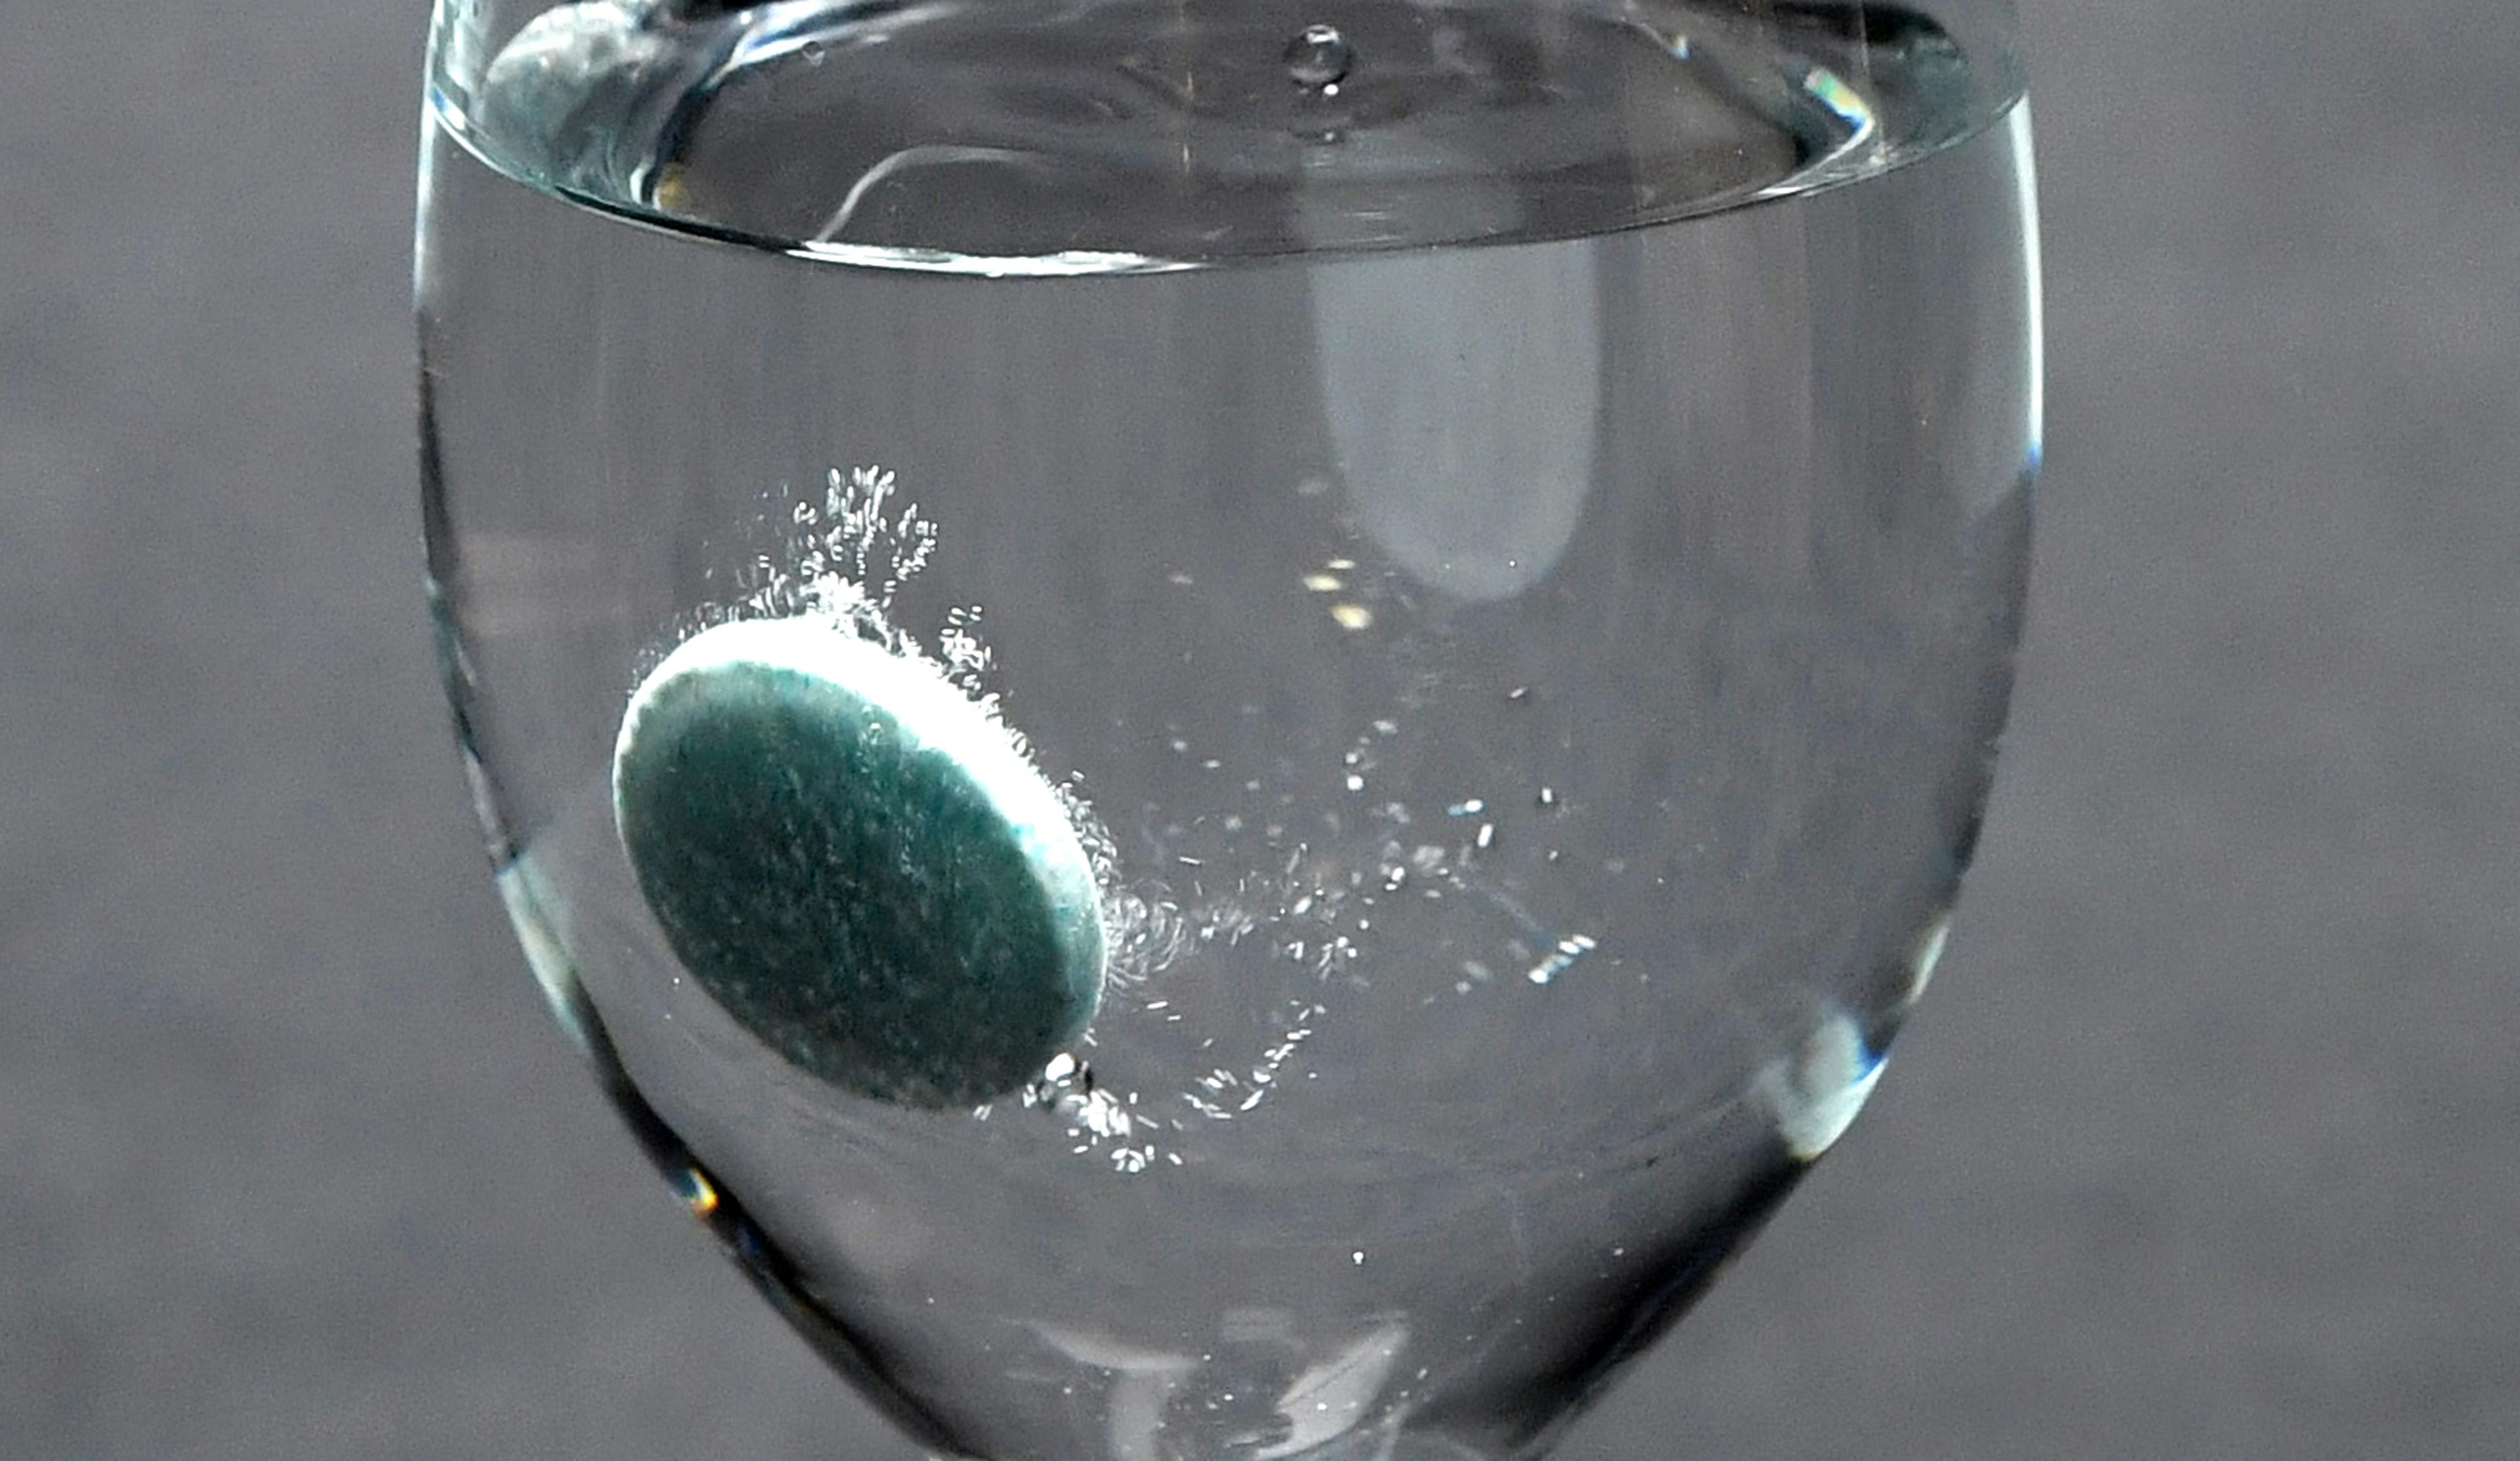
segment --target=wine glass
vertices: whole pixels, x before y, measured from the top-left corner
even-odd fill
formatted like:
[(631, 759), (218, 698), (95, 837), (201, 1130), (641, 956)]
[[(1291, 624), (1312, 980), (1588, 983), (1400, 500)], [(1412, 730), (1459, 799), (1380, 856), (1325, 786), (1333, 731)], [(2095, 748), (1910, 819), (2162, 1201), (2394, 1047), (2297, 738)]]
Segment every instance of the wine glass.
[(505, 902), (552, 1007), (682, 1197), (820, 1352), (929, 1448), (992, 1461), (1500, 1457), (1532, 1453), (1678, 1314), (1856, 1115), (1933, 966), (1976, 831), (2011, 680), (2039, 448), (2039, 323), (2028, 127), (2005, 0), (435, 0), (417, 266), (429, 586), (460, 741)]

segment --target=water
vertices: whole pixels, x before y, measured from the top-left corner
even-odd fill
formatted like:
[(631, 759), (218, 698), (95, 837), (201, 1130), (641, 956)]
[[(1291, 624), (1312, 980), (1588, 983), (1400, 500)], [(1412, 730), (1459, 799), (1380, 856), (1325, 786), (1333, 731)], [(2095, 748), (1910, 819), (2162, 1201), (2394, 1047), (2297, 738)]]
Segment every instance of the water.
[[(553, 1002), (687, 1198), (822, 1350), (938, 1448), (1008, 1458), (1503, 1454), (1535, 1439), (1666, 1322), (1857, 1111), (1932, 963), (1974, 834), (2008, 688), (2037, 452), (2036, 315), (2024, 118), (2007, 60), (1901, 11), (1839, 27), (1816, 5), (1755, 29), (1736, 9), (1245, 4), (1230, 25), (1170, 6), (569, 5), (510, 36), (452, 0), (439, 7), (419, 268), (430, 565), (461, 731), (509, 906)], [(694, 628), (735, 615), (828, 614), (952, 678), (1066, 797), (1101, 879), (1113, 964), (1095, 1027), (1033, 1084), (975, 1111), (924, 1112), (845, 1095), (770, 1054), (675, 965), (618, 849), (607, 793), (615, 730), (638, 678)]]

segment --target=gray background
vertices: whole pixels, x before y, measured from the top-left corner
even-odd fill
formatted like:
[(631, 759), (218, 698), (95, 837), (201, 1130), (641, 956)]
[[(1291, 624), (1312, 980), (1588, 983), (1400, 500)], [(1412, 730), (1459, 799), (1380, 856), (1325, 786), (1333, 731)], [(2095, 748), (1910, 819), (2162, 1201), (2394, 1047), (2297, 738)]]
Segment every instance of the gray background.
[[(1575, 1457), (2503, 1457), (2520, 1434), (2520, 996), (2506, 973), (2520, 937), (2520, 34), (2503, 0), (2031, 0), (2048, 236), (2052, 429), (2031, 642), (2002, 783), (1953, 952), (1870, 1113), (1711, 1301), (1566, 1445)], [(237, 6), (20, 0), (0, 22), (0, 1457), (907, 1457), (807, 1357), (658, 1189), (537, 1006), (481, 872), (437, 705), (418, 605), (406, 285), (421, 0), (267, 0)]]

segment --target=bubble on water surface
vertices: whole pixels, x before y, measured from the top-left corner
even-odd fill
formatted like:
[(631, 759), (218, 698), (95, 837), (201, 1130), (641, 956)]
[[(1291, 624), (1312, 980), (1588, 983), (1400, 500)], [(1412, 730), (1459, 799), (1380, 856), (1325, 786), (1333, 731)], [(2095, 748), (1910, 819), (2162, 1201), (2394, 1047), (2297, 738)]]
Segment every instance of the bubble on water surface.
[(1290, 79), (1309, 89), (1323, 89), (1336, 85), (1348, 74), (1354, 60), (1352, 49), (1343, 35), (1334, 25), (1316, 23), (1307, 26), (1288, 42), (1282, 57)]

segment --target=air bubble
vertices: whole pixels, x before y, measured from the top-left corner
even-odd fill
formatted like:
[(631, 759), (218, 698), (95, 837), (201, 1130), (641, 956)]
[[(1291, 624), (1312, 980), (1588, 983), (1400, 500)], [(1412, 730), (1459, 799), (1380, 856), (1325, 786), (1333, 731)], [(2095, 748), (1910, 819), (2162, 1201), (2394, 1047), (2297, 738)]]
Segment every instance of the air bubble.
[(1346, 76), (1353, 63), (1352, 49), (1337, 27), (1325, 23), (1316, 23), (1307, 26), (1288, 43), (1282, 56), (1289, 77), (1298, 84), (1309, 89), (1325, 89), (1336, 84)]

